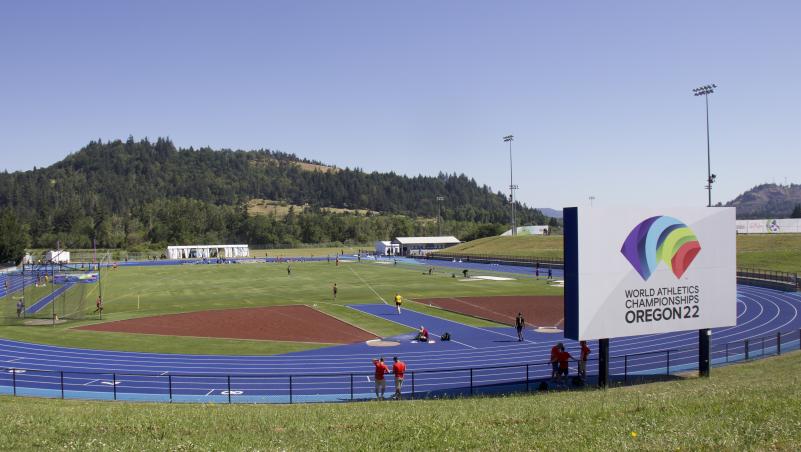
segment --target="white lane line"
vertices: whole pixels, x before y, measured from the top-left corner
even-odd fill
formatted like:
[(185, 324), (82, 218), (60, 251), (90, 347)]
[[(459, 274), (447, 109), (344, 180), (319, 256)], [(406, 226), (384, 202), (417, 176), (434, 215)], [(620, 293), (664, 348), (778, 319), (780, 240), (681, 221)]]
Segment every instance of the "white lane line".
[(99, 381), (99, 379), (95, 379), (93, 380), (92, 380), (88, 382), (83, 384), (85, 386), (87, 386), (95, 382)]
[(165, 371), (161, 373), (160, 376), (163, 376), (169, 373), (169, 371)]
[(6, 362), (11, 363), (16, 362), (21, 360), (23, 358), (18, 358), (14, 359), (6, 361)]
[(377, 296), (378, 296), (385, 305), (388, 305), (387, 301), (376, 292), (369, 283), (368, 283), (357, 273), (353, 269), (353, 267), (348, 267), (359, 280), (364, 284)]
[(215, 389), (210, 389), (212, 390), (208, 390), (210, 391), (204, 395), (206, 396), (209, 396), (214, 390)]

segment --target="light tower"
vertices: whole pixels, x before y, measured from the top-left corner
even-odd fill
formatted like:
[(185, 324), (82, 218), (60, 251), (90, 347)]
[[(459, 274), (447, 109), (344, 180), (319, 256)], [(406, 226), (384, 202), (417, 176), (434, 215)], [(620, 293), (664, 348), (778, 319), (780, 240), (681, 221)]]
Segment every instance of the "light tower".
[(437, 203), (438, 207), (438, 215), (437, 219), (438, 223), (438, 235), (442, 237), (442, 227), (441, 206), (441, 202), (446, 198), (443, 196), (439, 196), (440, 195), (436, 196), (436, 198)]
[(706, 85), (693, 89), (694, 96), (704, 96), (706, 108), (706, 124), (707, 146), (707, 153), (708, 173), (706, 189), (708, 190), (708, 207), (712, 207), (712, 202), (711, 195), (712, 185), (716, 179), (716, 175), (711, 173), (710, 139), (709, 124), (709, 108), (708, 95), (714, 93), (714, 89), (718, 87), (714, 84)]
[(509, 187), (510, 191), (510, 196), (511, 216), (512, 224), (511, 235), (516, 237), (517, 233), (516, 229), (515, 206), (515, 198), (514, 193), (520, 186), (515, 185), (513, 181), (513, 171), (512, 148), (512, 143), (514, 136), (510, 134), (502, 138), (504, 142), (509, 142), (510, 171), (510, 183)]

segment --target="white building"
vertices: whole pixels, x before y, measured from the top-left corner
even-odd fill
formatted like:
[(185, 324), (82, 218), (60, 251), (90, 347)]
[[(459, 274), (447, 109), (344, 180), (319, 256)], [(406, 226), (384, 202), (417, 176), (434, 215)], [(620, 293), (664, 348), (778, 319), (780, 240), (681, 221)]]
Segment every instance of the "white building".
[(399, 245), (395, 244), (390, 241), (375, 241), (375, 254), (382, 256), (391, 256), (399, 254)]
[(430, 252), (443, 249), (457, 244), (461, 243), (458, 239), (452, 236), (436, 236), (432, 237), (396, 237), (391, 243), (398, 246), (398, 253), (405, 256), (424, 255)]
[(68, 251), (60, 250), (51, 250), (46, 253), (45, 258), (46, 262), (57, 263), (70, 263), (70, 254)]
[(168, 246), (167, 251), (167, 257), (170, 259), (199, 259), (204, 258), (208, 259), (225, 258), (236, 258), (249, 257), (249, 249), (248, 245), (192, 245), (190, 246)]

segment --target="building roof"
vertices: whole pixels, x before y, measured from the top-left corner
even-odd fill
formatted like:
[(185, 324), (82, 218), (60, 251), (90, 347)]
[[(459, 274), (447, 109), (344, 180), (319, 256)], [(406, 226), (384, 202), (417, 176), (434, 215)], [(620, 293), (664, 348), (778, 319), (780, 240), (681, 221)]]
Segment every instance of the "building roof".
[(394, 241), (398, 243), (403, 245), (426, 244), (456, 244), (461, 243), (458, 239), (452, 236), (434, 236), (430, 237), (396, 237)]

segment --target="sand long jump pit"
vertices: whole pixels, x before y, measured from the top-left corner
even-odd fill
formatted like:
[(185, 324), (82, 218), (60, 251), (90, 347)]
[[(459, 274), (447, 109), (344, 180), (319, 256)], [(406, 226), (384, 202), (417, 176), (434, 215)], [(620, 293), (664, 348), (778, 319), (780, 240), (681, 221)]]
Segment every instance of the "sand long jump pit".
[(195, 312), (164, 315), (108, 322), (84, 326), (75, 329), (83, 330), (179, 336), (220, 338), (344, 344), (376, 339), (374, 335), (307, 306), (301, 305), (199, 311)]
[(514, 325), (518, 312), (522, 313), (528, 326), (553, 327), (562, 328), (564, 323), (563, 296), (496, 296), (494, 297), (462, 297), (419, 299), (415, 301), (443, 309), (508, 325)]

